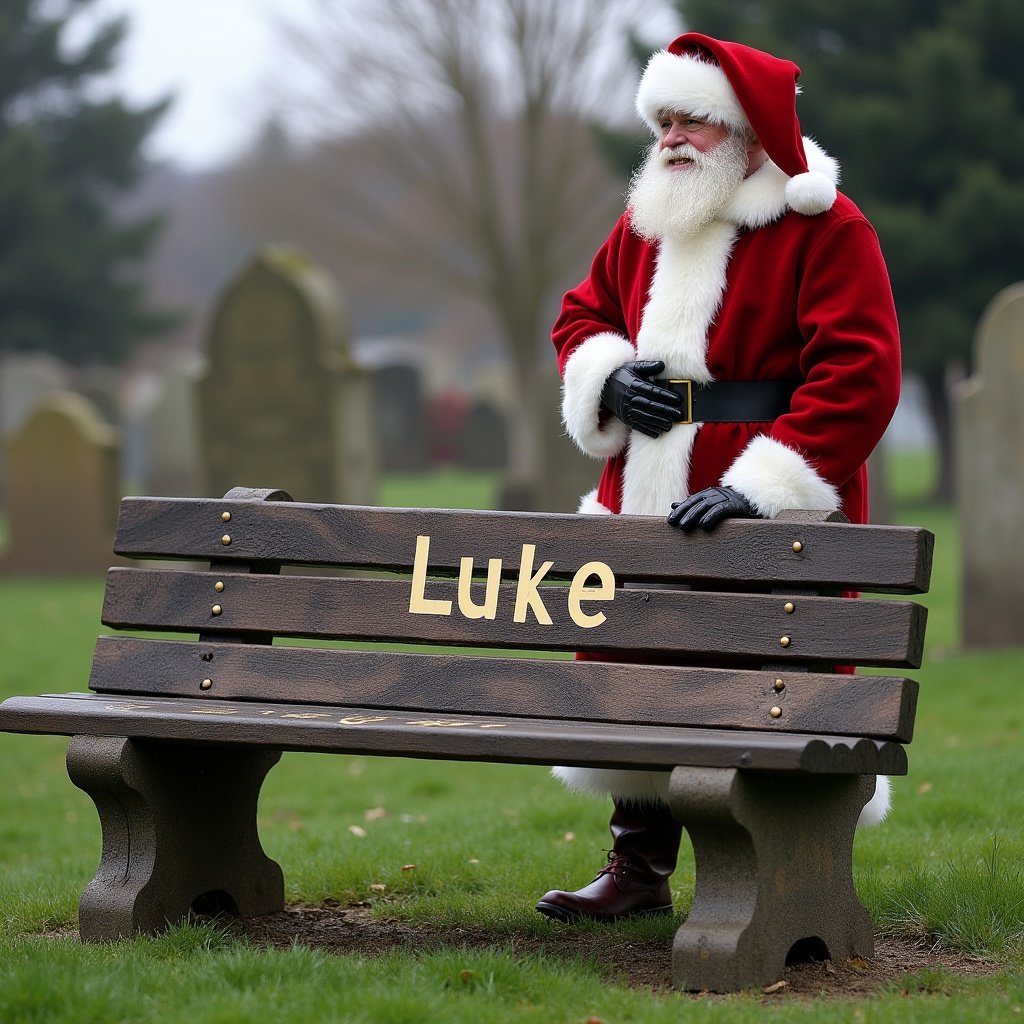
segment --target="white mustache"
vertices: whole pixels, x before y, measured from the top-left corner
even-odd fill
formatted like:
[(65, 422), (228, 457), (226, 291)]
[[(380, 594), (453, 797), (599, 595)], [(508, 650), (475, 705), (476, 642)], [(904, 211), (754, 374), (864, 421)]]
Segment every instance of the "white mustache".
[(657, 156), (658, 162), (662, 165), (666, 165), (674, 159), (685, 158), (690, 159), (699, 166), (703, 166), (705, 154), (701, 152), (687, 142), (678, 146), (668, 149), (659, 150)]

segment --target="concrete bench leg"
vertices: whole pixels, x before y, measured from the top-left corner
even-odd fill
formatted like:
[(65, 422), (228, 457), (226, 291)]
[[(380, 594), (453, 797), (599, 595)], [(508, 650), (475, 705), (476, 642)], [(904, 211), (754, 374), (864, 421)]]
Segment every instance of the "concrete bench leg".
[(193, 908), (208, 912), (227, 910), (249, 917), (281, 910), (285, 902), (282, 869), (264, 854), (257, 834), (256, 811), (259, 792), (266, 774), (280, 758), (279, 750), (232, 748), (137, 741), (122, 737), (75, 736), (68, 747), (67, 764), (71, 780), (94, 800), (102, 827), (102, 855), (98, 872), (81, 897), (79, 916), (81, 939), (90, 942), (111, 941), (139, 933), (154, 934), (184, 919)]
[(727, 992), (779, 981), (790, 953), (833, 959), (873, 956), (873, 928), (869, 914), (857, 898), (852, 879), (852, 847), (857, 818), (874, 789), (874, 776), (803, 775), (755, 773), (732, 769), (677, 768), (671, 777), (670, 802), (674, 814), (689, 833), (695, 851), (696, 879), (692, 911), (676, 935), (673, 953), (673, 982), (678, 989)]

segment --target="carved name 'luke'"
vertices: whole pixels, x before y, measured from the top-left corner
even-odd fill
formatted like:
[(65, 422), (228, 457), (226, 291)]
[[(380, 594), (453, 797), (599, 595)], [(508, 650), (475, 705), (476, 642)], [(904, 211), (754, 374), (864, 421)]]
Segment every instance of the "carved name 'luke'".
[[(612, 602), (615, 594), (615, 577), (610, 567), (601, 561), (591, 561), (579, 567), (568, 588), (548, 588), (545, 593), (550, 597), (565, 595), (572, 620), (582, 628), (593, 628), (602, 624), (607, 618), (603, 611), (588, 613), (583, 610), (583, 604), (597, 601)], [(525, 623), (529, 610), (540, 625), (552, 625), (552, 620), (542, 598), (539, 585), (554, 563), (546, 560), (535, 570), (536, 545), (524, 544), (522, 548), (512, 619), (517, 623)], [(497, 617), (502, 560), (494, 558), (488, 560), (483, 604), (478, 604), (472, 599), (471, 586), (475, 560), (468, 555), (460, 559), (457, 598), (458, 611), (467, 618), (493, 620)], [(447, 616), (452, 615), (452, 600), (434, 599), (425, 597), (425, 587), (428, 570), (430, 537), (421, 535), (417, 538), (411, 586), (409, 612), (413, 614)], [(597, 577), (598, 586), (586, 586), (591, 577)]]

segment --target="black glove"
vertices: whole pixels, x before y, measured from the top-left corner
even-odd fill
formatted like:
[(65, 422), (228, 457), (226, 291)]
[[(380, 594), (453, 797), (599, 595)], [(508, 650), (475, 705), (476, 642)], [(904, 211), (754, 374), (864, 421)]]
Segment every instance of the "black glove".
[(759, 514), (749, 500), (741, 493), (733, 488), (725, 486), (705, 488), (681, 502), (673, 503), (667, 523), (688, 533), (698, 526), (709, 532), (722, 520), (728, 518), (760, 518)]
[(650, 437), (655, 438), (670, 430), (682, 410), (682, 400), (676, 393), (651, 383), (643, 378), (655, 376), (665, 370), (663, 361), (637, 361), (624, 364), (610, 374), (604, 382), (600, 403), (628, 426)]

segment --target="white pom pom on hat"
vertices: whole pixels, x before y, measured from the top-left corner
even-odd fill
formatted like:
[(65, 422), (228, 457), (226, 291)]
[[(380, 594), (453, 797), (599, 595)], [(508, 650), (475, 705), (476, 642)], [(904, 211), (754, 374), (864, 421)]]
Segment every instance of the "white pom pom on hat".
[(652, 56), (642, 76), (636, 99), (637, 111), (656, 134), (662, 112), (677, 109), (736, 128), (751, 127), (770, 159), (788, 176), (784, 194), (788, 205), (797, 212), (809, 216), (828, 211), (836, 200), (836, 185), (825, 173), (809, 170), (796, 110), (797, 82), (801, 71), (795, 63), (738, 43), (720, 40), (697, 33), (686, 33)]
[(809, 216), (825, 212), (834, 205), (837, 195), (836, 185), (825, 175), (817, 171), (807, 171), (791, 177), (785, 187), (785, 195), (788, 205), (797, 212)]

